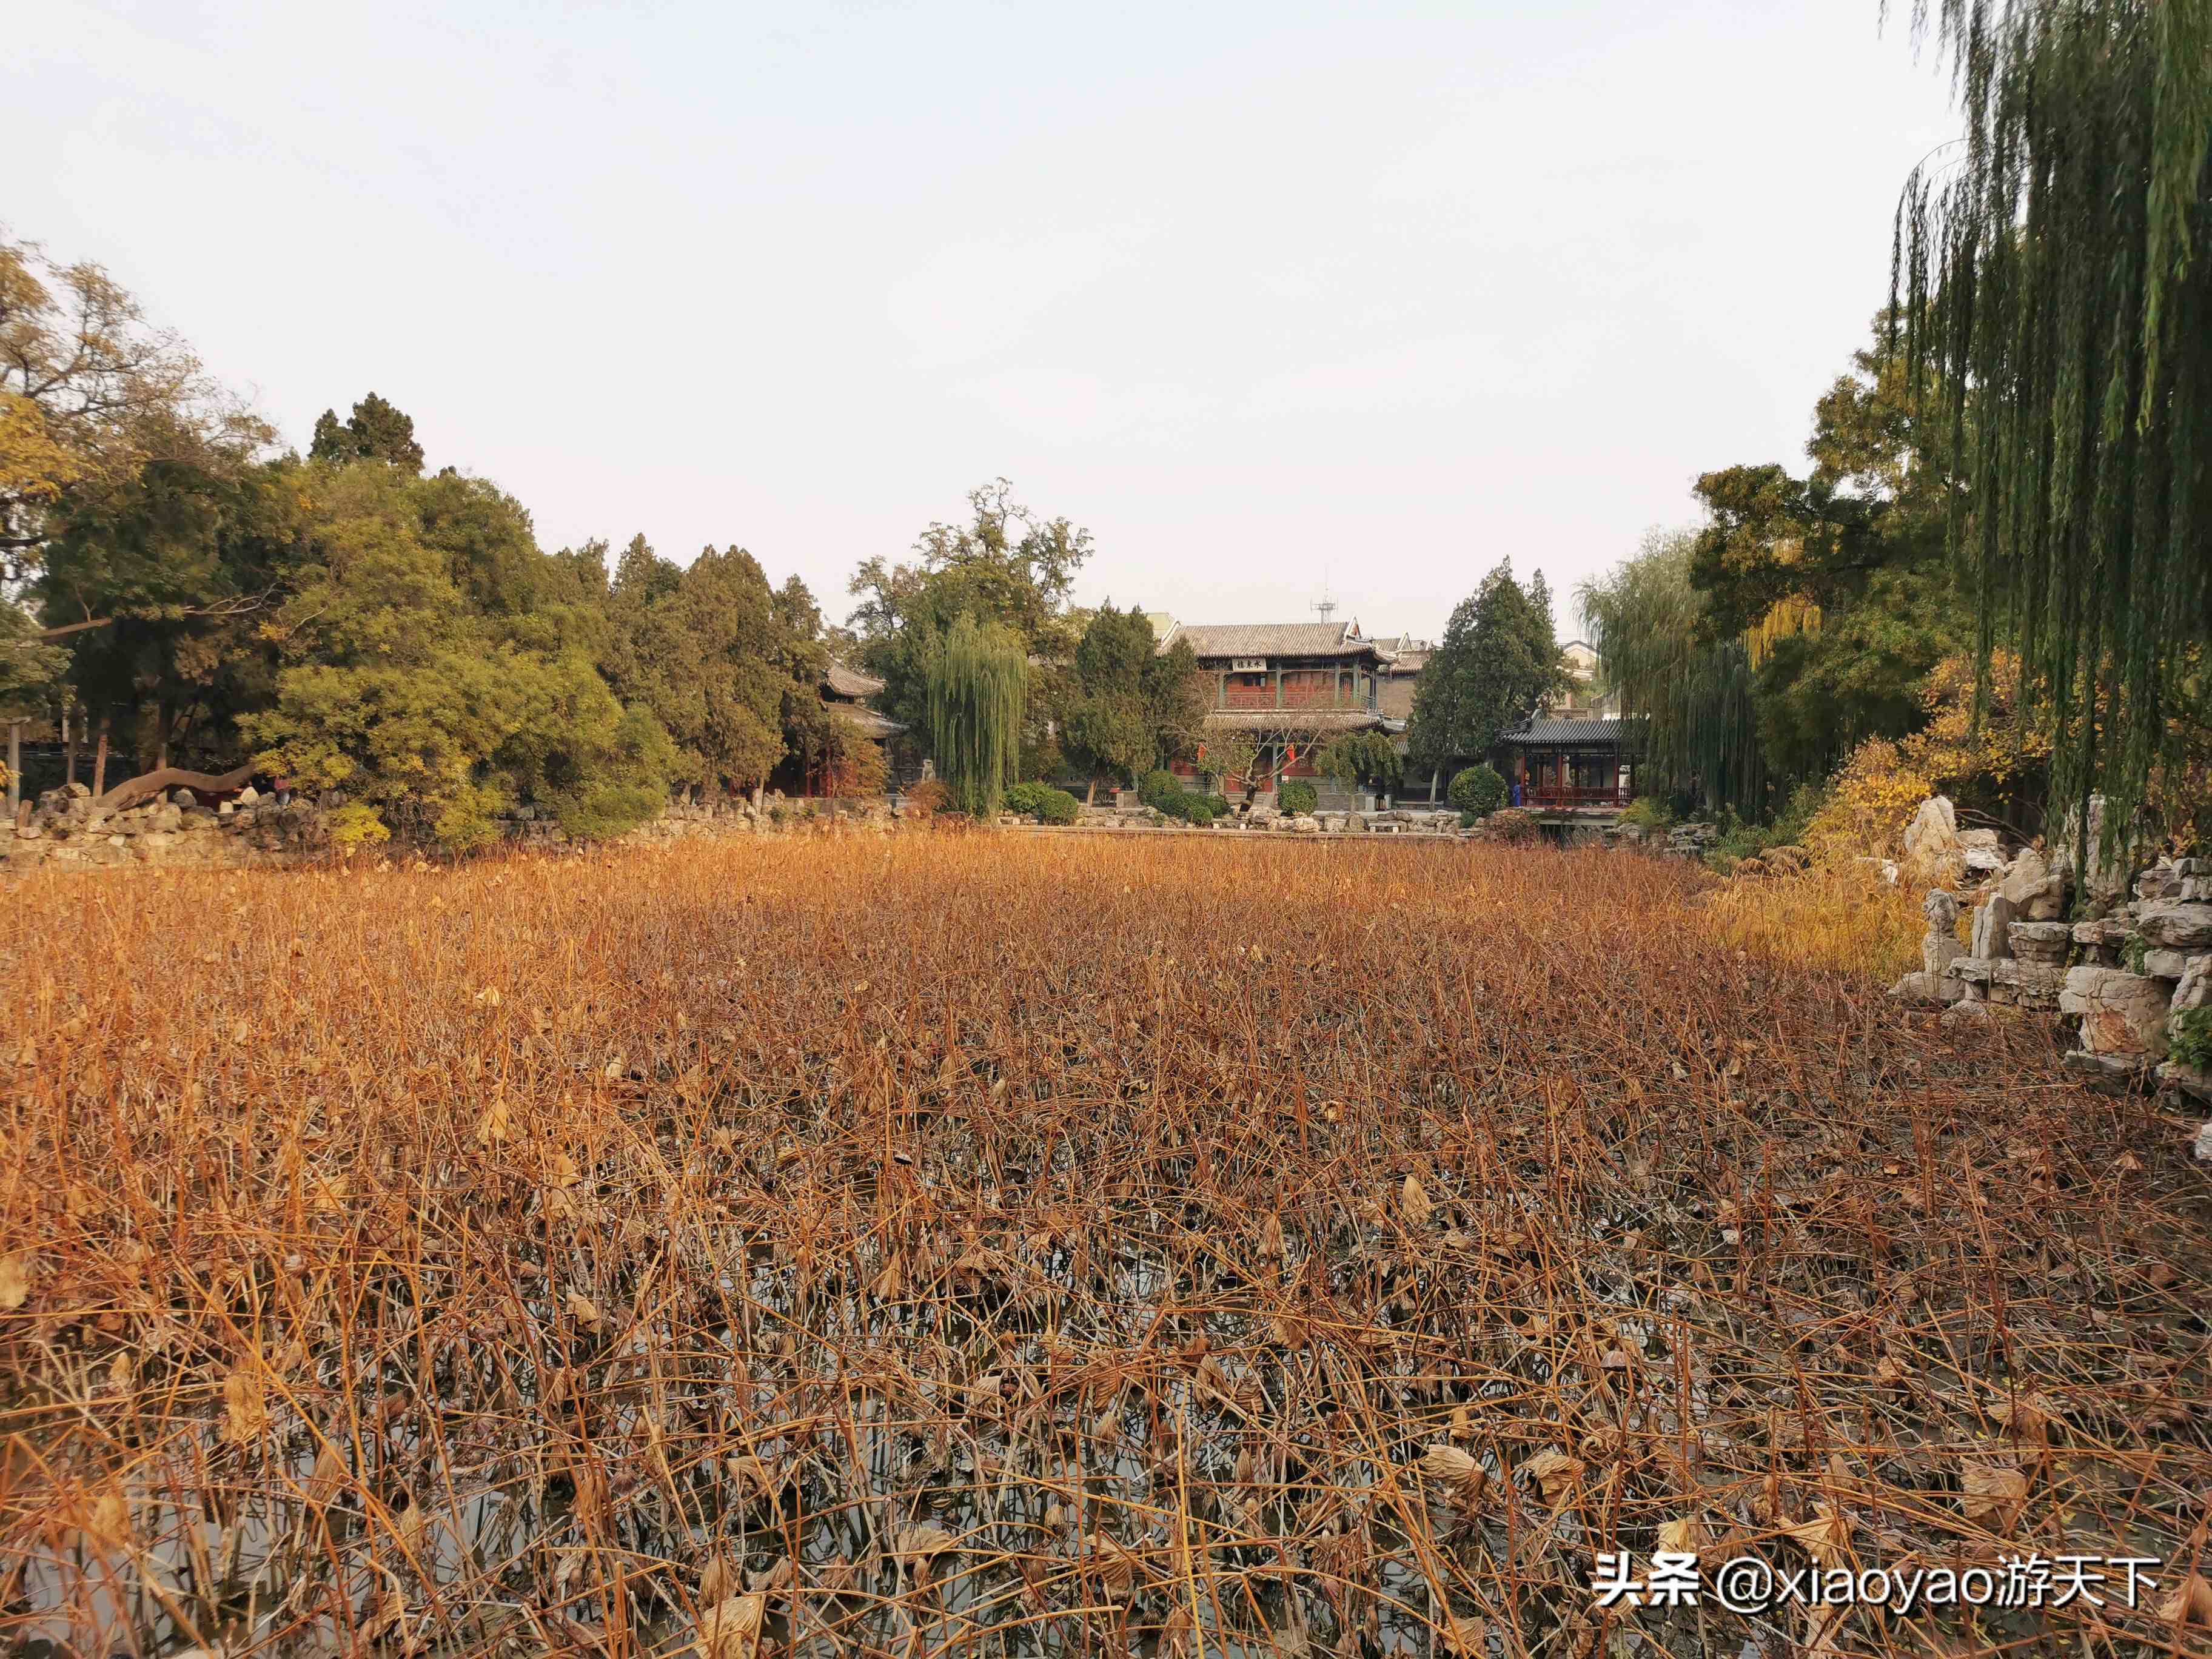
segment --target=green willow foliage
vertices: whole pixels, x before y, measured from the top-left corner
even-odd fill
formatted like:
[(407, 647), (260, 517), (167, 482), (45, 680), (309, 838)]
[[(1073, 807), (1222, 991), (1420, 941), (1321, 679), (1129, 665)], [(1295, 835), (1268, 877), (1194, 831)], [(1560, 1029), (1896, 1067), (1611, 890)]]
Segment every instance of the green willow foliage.
[(1941, 386), (1961, 482), (1950, 535), (1979, 574), (1981, 661), (2008, 632), (2055, 721), (2054, 786), (2058, 800), (2078, 805), (2100, 788), (2112, 804), (2107, 832), (2125, 837), (2181, 714), (2203, 702), (2204, 641), (2212, 633), (2212, 0), (1936, 0), (1935, 24), (1967, 120), (1963, 159), (1911, 175), (1898, 216), (1893, 288), (1906, 324), (1901, 348), (1918, 384)]
[(1763, 811), (1769, 782), (1758, 741), (1753, 670), (1747, 648), (1740, 636), (1711, 644), (1699, 638), (1706, 599), (1690, 578), (1697, 543), (1693, 533), (1653, 532), (1639, 553), (1603, 579), (1583, 582), (1576, 596), (1609, 686), (1620, 694), (1625, 715), (1646, 717), (1642, 773), (1670, 793), (1696, 786), (1707, 801), (1750, 817)]
[(963, 612), (949, 629), (930, 661), (927, 688), (928, 720), (937, 769), (958, 810), (985, 818), (998, 812), (1003, 790), (1015, 778), (1018, 764), (1026, 688), (1025, 655), (1018, 639), (1001, 625), (978, 623), (972, 613)]

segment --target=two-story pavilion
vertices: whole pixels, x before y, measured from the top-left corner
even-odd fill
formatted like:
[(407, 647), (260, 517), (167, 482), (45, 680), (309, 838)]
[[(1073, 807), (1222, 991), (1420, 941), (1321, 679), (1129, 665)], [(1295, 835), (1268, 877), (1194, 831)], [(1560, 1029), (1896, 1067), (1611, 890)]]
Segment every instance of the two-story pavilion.
[[(1255, 793), (1272, 792), (1283, 778), (1308, 779), (1326, 797), (1350, 794), (1334, 781), (1320, 778), (1313, 763), (1315, 750), (1340, 732), (1369, 730), (1395, 733), (1404, 723), (1390, 719), (1379, 707), (1390, 653), (1359, 632), (1358, 623), (1329, 622), (1280, 624), (1167, 625), (1158, 642), (1163, 652), (1179, 641), (1189, 644), (1212, 694), (1206, 726), (1210, 732), (1238, 733), (1252, 740), (1259, 750), (1250, 779), (1225, 780), (1232, 789), (1250, 782)], [(1179, 763), (1176, 770), (1191, 779), (1207, 774), (1203, 763)]]

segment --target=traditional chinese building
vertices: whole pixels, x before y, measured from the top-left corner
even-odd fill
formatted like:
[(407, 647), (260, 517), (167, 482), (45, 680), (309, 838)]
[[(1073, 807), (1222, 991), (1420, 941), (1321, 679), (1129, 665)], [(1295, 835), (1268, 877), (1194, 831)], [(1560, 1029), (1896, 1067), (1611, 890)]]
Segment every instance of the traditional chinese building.
[[(1233, 796), (1249, 785), (1255, 798), (1270, 796), (1283, 779), (1311, 781), (1325, 805), (1351, 805), (1353, 791), (1336, 780), (1322, 777), (1315, 764), (1316, 750), (1332, 738), (1346, 732), (1373, 731), (1394, 735), (1403, 730), (1403, 720), (1382, 711), (1382, 690), (1395, 659), (1378, 641), (1363, 636), (1356, 621), (1267, 624), (1186, 625), (1168, 619), (1158, 647), (1164, 652), (1178, 642), (1188, 643), (1210, 692), (1207, 733), (1249, 740), (1258, 750), (1249, 776), (1224, 780)], [(1201, 758), (1176, 763), (1176, 772), (1194, 782), (1212, 775)]]
[(1571, 681), (1569, 690), (1547, 703), (1518, 728), (1500, 735), (1492, 762), (1511, 785), (1519, 785), (1525, 805), (1549, 808), (1613, 809), (1627, 806), (1634, 799), (1641, 722), (1620, 717), (1618, 693), (1597, 691), (1597, 656), (1587, 642), (1575, 639), (1560, 647)]

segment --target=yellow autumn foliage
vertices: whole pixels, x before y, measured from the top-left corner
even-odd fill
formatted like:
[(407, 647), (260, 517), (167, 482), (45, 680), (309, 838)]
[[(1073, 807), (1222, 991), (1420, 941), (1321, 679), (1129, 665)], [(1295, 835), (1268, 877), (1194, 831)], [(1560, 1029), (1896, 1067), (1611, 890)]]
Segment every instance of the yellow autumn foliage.
[(1922, 695), (1930, 717), (1924, 728), (1900, 739), (1871, 738), (1858, 745), (1832, 780), (1823, 804), (1804, 831), (1803, 844), (1816, 863), (1833, 868), (1858, 857), (1900, 857), (1905, 830), (1922, 802), (1936, 793), (1996, 792), (2047, 765), (2052, 745), (2039, 721), (2022, 713), (2016, 697), (2018, 660), (2000, 652), (1991, 664), (1990, 703), (1978, 728), (1973, 718), (1974, 670), (1970, 658), (1948, 658), (1931, 674)]

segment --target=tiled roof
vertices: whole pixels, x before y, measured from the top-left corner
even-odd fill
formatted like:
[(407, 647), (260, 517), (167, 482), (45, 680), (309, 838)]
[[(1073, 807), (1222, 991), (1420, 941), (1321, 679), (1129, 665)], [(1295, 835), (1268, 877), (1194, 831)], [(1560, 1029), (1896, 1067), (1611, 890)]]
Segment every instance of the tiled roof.
[(1374, 641), (1358, 636), (1352, 624), (1330, 622), (1277, 624), (1182, 625), (1174, 630), (1171, 639), (1188, 642), (1200, 659), (1254, 657), (1361, 655), (1377, 651)]
[(1207, 713), (1204, 724), (1216, 728), (1240, 730), (1335, 731), (1379, 729), (1393, 732), (1402, 729), (1403, 724), (1374, 711), (1360, 709), (1213, 709)]
[(835, 695), (860, 700), (874, 695), (884, 690), (884, 681), (852, 668), (833, 659), (830, 663), (824, 675), (824, 685)]
[(1500, 742), (1522, 745), (1617, 745), (1630, 743), (1640, 736), (1641, 721), (1626, 718), (1573, 720), (1540, 717), (1521, 729), (1501, 733)]
[(875, 740), (881, 740), (906, 730), (902, 724), (869, 708), (841, 704), (837, 708), (838, 714), (858, 728), (865, 736)]

